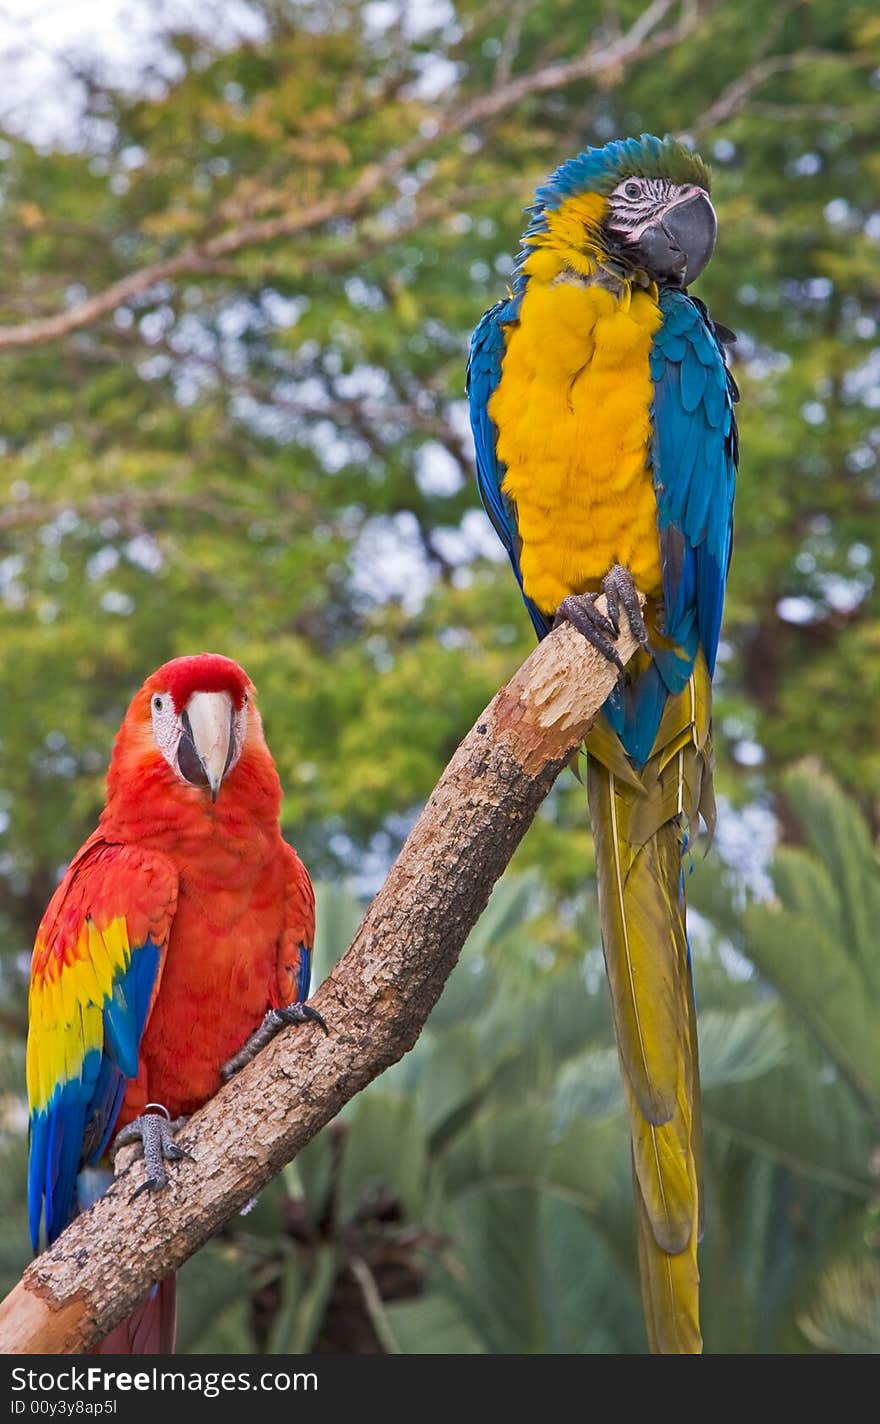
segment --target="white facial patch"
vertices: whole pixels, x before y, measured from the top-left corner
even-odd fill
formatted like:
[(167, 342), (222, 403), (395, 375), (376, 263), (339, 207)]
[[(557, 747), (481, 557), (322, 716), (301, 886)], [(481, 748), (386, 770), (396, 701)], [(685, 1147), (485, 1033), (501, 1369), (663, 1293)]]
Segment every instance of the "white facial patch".
[(644, 231), (669, 205), (675, 193), (675, 186), (666, 179), (654, 178), (631, 177), (621, 181), (609, 196), (609, 213), (605, 225), (609, 230), (622, 234), (630, 242), (637, 241)]
[(241, 708), (234, 712), (232, 727), (232, 753), (228, 770), (232, 769), (239, 759), (242, 753), (247, 734), (249, 696), (245, 692)]
[(151, 698), (151, 713), (153, 737), (160, 752), (178, 776), (177, 755), (181, 732), (181, 724), (174, 707), (173, 697), (167, 693), (154, 693)]

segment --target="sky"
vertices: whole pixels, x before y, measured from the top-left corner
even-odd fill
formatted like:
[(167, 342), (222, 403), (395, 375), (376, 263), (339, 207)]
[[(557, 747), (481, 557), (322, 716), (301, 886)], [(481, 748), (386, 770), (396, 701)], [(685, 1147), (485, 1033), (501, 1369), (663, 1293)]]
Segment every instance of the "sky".
[[(0, 0), (0, 63), (4, 80), (0, 100), (0, 124), (41, 144), (75, 144), (82, 89), (74, 71), (78, 61), (110, 69), (117, 84), (150, 89), (149, 73), (156, 84), (175, 77), (175, 59), (159, 42), (158, 35), (177, 19), (221, 44), (243, 38), (258, 40), (264, 32), (263, 21), (246, 0), (87, 0)], [(450, 22), (454, 14), (447, 0), (364, 0), (363, 19), (378, 34), (403, 14), (405, 28), (413, 36)], [(429, 67), (426, 56), (425, 98), (433, 87), (443, 88), (451, 80), (447, 65)]]
[(174, 60), (158, 41), (159, 32), (178, 17), (216, 39), (243, 37), (258, 39), (262, 30), (261, 22), (244, 0), (99, 0), (78, 3), (74, 0), (0, 0), (0, 59), (3, 76), (0, 123), (41, 143), (72, 141), (81, 104), (82, 87), (74, 72), (78, 61), (108, 69), (120, 84), (141, 85), (145, 74), (154, 71), (157, 80), (174, 78)]

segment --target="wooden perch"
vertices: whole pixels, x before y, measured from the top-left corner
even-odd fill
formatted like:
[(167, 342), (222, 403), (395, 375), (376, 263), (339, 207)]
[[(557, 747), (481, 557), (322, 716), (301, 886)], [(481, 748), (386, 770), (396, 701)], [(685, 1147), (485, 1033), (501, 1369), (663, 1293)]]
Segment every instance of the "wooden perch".
[[(0, 1306), (0, 1351), (7, 1353), (76, 1353), (86, 1351), (132, 1310), (153, 1283), (182, 1264), (274, 1176), (362, 1088), (413, 1046), (455, 963), (464, 942), (551, 785), (585, 735), (614, 683), (615, 670), (567, 624), (546, 638), (489, 705), (454, 754), (345, 954), (312, 1000), (330, 1025), (329, 1038), (313, 1026), (286, 1030), (196, 1115), (178, 1139), (194, 1158), (172, 1169), (166, 1190), (131, 1199), (144, 1174), (142, 1162), (132, 1163), (92, 1209), (76, 1218), (55, 1243), (36, 1259)], [(629, 631), (622, 631), (617, 647), (624, 662), (635, 650)]]

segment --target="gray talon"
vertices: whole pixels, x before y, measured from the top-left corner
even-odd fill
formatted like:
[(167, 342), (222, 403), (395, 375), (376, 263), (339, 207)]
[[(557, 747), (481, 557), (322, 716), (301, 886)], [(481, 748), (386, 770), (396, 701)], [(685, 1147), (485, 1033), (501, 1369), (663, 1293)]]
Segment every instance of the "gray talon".
[(134, 1200), (144, 1192), (161, 1190), (167, 1185), (166, 1162), (185, 1160), (193, 1160), (191, 1154), (174, 1141), (174, 1134), (187, 1123), (189, 1117), (183, 1116), (171, 1122), (165, 1113), (147, 1111), (125, 1126), (116, 1137), (113, 1149), (114, 1155), (119, 1148), (136, 1143), (140, 1146), (139, 1156), (143, 1156), (146, 1168), (146, 1178), (129, 1199)]
[(650, 652), (649, 635), (642, 614), (638, 596), (630, 570), (616, 563), (602, 581), (602, 590), (606, 599), (607, 612), (605, 616), (595, 607), (596, 595), (592, 593), (567, 596), (559, 606), (554, 621), (554, 628), (564, 621), (570, 622), (595, 649), (616, 666), (620, 674), (624, 673), (624, 665), (611, 639), (618, 639), (620, 628), (620, 610), (622, 605), (633, 636), (642, 648)]
[(619, 610), (622, 603), (633, 636), (642, 648), (647, 649), (649, 636), (642, 613), (636, 588), (630, 571), (620, 565), (614, 565), (602, 582), (602, 588), (606, 598), (609, 619), (614, 627), (615, 637), (619, 631)]
[(279, 1021), (279, 1027), (292, 1024), (302, 1024), (310, 1022), (317, 1022), (323, 1030), (326, 1036), (329, 1036), (329, 1030), (325, 1021), (320, 1013), (310, 1005), (306, 1003), (294, 1003), (285, 1008), (272, 1011)]
[(295, 1024), (317, 1023), (329, 1037), (329, 1029), (321, 1014), (309, 1004), (296, 1002), (284, 1008), (270, 1009), (265, 1015), (262, 1023), (250, 1036), (240, 1050), (221, 1067), (220, 1075), (223, 1082), (227, 1082), (247, 1065), (284, 1027)]
[(568, 621), (604, 657), (615, 665), (621, 674), (624, 670), (624, 666), (610, 639), (618, 634), (612, 621), (595, 607), (596, 594), (588, 593), (581, 595), (571, 595), (565, 598), (559, 606), (554, 621), (554, 627)]

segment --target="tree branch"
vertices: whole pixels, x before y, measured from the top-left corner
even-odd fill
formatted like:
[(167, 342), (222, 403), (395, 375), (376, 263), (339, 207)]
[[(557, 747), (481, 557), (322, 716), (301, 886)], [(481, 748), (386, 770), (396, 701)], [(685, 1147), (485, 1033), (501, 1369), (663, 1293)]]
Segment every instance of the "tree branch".
[(697, 135), (725, 123), (743, 111), (754, 92), (776, 76), (793, 72), (805, 66), (812, 66), (824, 59), (835, 59), (833, 52), (812, 48), (791, 53), (771, 56), (760, 59), (734, 80), (702, 115), (691, 124), (691, 132)]
[[(78, 1217), (48, 1250), (34, 1261), (0, 1307), (0, 1351), (7, 1353), (77, 1353), (88, 1349), (132, 1310), (153, 1283), (181, 1265), (281, 1169), (357, 1092), (413, 1046), (458, 957), (462, 945), (550, 787), (584, 737), (614, 683), (615, 669), (567, 625), (545, 639), (493, 700), (454, 754), (348, 950), (313, 1001), (330, 1026), (330, 1037), (307, 1026), (283, 1033), (194, 1117), (179, 1139), (195, 1158), (174, 1171), (166, 1191), (132, 1200), (143, 1175), (142, 1163), (130, 1164), (95, 1207)], [(629, 632), (622, 632), (617, 648), (625, 661), (635, 649)]]
[[(163, 487), (133, 488), (93, 495), (82, 500), (26, 501), (9, 505), (0, 511), (0, 533), (47, 524), (63, 513), (72, 513), (76, 518), (97, 522), (106, 518), (117, 518), (125, 529), (141, 532), (145, 526), (145, 516), (167, 509), (177, 513), (192, 512), (232, 525), (253, 520), (254, 511), (244, 498), (239, 509), (232, 504), (227, 489), (215, 494), (209, 487), (197, 492), (182, 491), (172, 483)], [(314, 506), (308, 498), (290, 491), (275, 514), (288, 513), (301, 520), (315, 517)]]
[(271, 218), (241, 223), (206, 241), (189, 246), (176, 255), (138, 269), (80, 303), (50, 317), (13, 325), (0, 326), (0, 349), (27, 347), (57, 340), (91, 324), (159, 284), (188, 275), (211, 274), (222, 261), (246, 249), (305, 234), (340, 218), (356, 218), (366, 210), (372, 198), (407, 167), (444, 139), (495, 118), (532, 95), (556, 91), (577, 81), (608, 75), (618, 80), (622, 68), (674, 45), (696, 26), (700, 12), (695, 0), (682, 0), (678, 22), (662, 30), (656, 28), (673, 7), (674, 0), (652, 0), (628, 31), (605, 45), (590, 43), (576, 59), (552, 63), (514, 79), (466, 103), (449, 102), (434, 122), (424, 124), (417, 134), (379, 162), (368, 165), (350, 187)]

